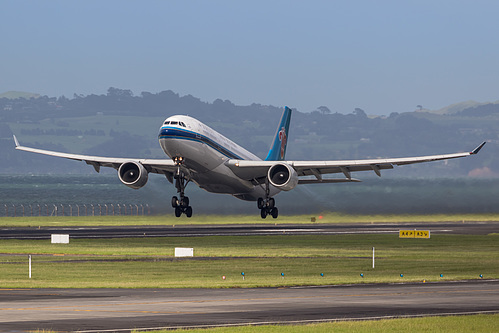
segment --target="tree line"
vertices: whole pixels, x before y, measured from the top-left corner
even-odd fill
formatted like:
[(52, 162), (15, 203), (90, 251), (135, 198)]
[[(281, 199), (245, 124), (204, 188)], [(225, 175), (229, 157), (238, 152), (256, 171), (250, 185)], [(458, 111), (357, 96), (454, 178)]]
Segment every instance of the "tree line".
[[(97, 145), (87, 149), (83, 153), (102, 154), (113, 154), (117, 152), (129, 157), (153, 153), (158, 143), (151, 133), (133, 133), (122, 126), (114, 130), (116, 123), (110, 123), (107, 130), (87, 128), (70, 128), (68, 119), (78, 117), (102, 117), (102, 122), (109, 121), (105, 116), (136, 116), (133, 122), (140, 122), (142, 118), (155, 117), (162, 119), (175, 114), (187, 114), (204, 122), (232, 140), (262, 157), (266, 155), (283, 107), (278, 107), (254, 103), (246, 106), (236, 105), (228, 100), (217, 99), (212, 102), (205, 102), (191, 95), (182, 96), (170, 90), (155, 93), (145, 92), (136, 95), (130, 90), (110, 87), (105, 95), (75, 95), (71, 98), (41, 96), (37, 98), (0, 99), (0, 153), (3, 157), (0, 172), (8, 172), (22, 170), (15, 164), (30, 165), (35, 157), (13, 155), (12, 127), (21, 128), (18, 134), (35, 136), (98, 136), (102, 138)], [(499, 172), (499, 149), (497, 145), (499, 129), (499, 106), (495, 104), (486, 104), (454, 114), (440, 115), (426, 112), (421, 108), (417, 111), (405, 112), (398, 110), (387, 110), (388, 116), (368, 116), (368, 112), (361, 108), (351, 110), (338, 110), (322, 105), (308, 112), (294, 111), (288, 148), (288, 157), (294, 159), (354, 159), (384, 157), (399, 157), (451, 152), (472, 149), (484, 140), (489, 142), (478, 160), (452, 162), (451, 174), (467, 175), (474, 169), (490, 170), (491, 174)], [(40, 142), (39, 146), (48, 149), (63, 149), (66, 142), (62, 140), (52, 143)], [(54, 125), (50, 129), (40, 123), (49, 118)], [(146, 157), (161, 157), (152, 155)]]

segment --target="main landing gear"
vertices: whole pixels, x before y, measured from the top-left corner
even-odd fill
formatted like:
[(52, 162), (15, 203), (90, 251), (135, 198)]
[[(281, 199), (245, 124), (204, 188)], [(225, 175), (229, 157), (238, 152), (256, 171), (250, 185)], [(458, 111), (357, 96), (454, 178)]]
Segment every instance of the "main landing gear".
[(260, 209), (261, 213), (261, 218), (264, 219), (268, 216), (266, 215), (271, 215), (274, 219), (278, 217), (278, 210), (276, 206), (275, 208), (275, 202), (274, 198), (270, 197), (270, 185), (269, 180), (267, 177), (265, 184), (265, 198), (258, 198), (257, 203), (258, 209)]
[(175, 216), (179, 217), (184, 213), (189, 219), (192, 215), (192, 208), (189, 204), (189, 198), (184, 195), (185, 189), (189, 181), (184, 173), (181, 169), (181, 165), (184, 160), (180, 157), (175, 157), (174, 161), (177, 167), (177, 170), (174, 176), (175, 181), (175, 185), (177, 189), (177, 193), (179, 193), (180, 198), (173, 196), (171, 203), (173, 208), (175, 208)]
[(275, 207), (275, 202), (274, 198), (269, 198), (265, 199), (261, 198), (258, 198), (257, 204), (259, 209), (261, 210), (261, 218), (264, 219), (268, 216), (266, 215), (270, 215), (274, 218), (278, 218), (278, 209), (279, 208)]

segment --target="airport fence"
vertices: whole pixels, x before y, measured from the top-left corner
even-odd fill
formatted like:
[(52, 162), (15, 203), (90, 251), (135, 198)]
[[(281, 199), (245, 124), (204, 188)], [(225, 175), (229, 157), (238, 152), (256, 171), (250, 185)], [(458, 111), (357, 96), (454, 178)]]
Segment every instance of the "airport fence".
[(0, 217), (17, 217), (40, 216), (138, 216), (151, 215), (151, 207), (147, 204), (4, 204), (3, 209), (0, 214)]

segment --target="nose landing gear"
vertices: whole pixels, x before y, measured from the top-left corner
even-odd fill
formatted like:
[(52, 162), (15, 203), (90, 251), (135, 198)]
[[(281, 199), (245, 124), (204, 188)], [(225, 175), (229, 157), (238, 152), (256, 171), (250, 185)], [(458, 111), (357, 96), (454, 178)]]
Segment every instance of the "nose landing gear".
[(177, 196), (173, 196), (171, 203), (173, 208), (175, 208), (175, 216), (179, 217), (184, 213), (188, 218), (192, 217), (192, 208), (189, 204), (189, 198), (184, 195), (185, 189), (187, 185), (190, 180), (186, 176), (186, 174), (182, 171), (181, 167), (182, 161), (183, 163), (183, 158), (179, 157), (175, 157), (174, 161), (177, 167), (177, 171), (174, 175), (176, 189), (178, 194), (179, 192), (180, 200)]
[(184, 213), (188, 218), (192, 217), (192, 208), (189, 204), (189, 198), (181, 195), (181, 199), (177, 199), (179, 198), (177, 196), (173, 196), (172, 199), (172, 207), (175, 208), (175, 217), (179, 217)]

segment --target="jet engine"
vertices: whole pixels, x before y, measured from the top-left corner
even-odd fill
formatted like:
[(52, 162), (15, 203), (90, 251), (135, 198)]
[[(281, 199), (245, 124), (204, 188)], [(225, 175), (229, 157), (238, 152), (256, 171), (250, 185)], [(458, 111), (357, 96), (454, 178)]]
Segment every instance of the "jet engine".
[(148, 177), (148, 172), (141, 163), (130, 161), (131, 162), (126, 162), (121, 165), (118, 170), (118, 175), (121, 182), (127, 186), (134, 189), (138, 189), (142, 187), (147, 183)]
[(279, 189), (284, 191), (288, 191), (294, 189), (298, 183), (298, 176), (296, 172), (292, 167), (287, 164), (276, 164), (271, 167), (268, 171), (268, 177), (270, 184), (271, 184)]

